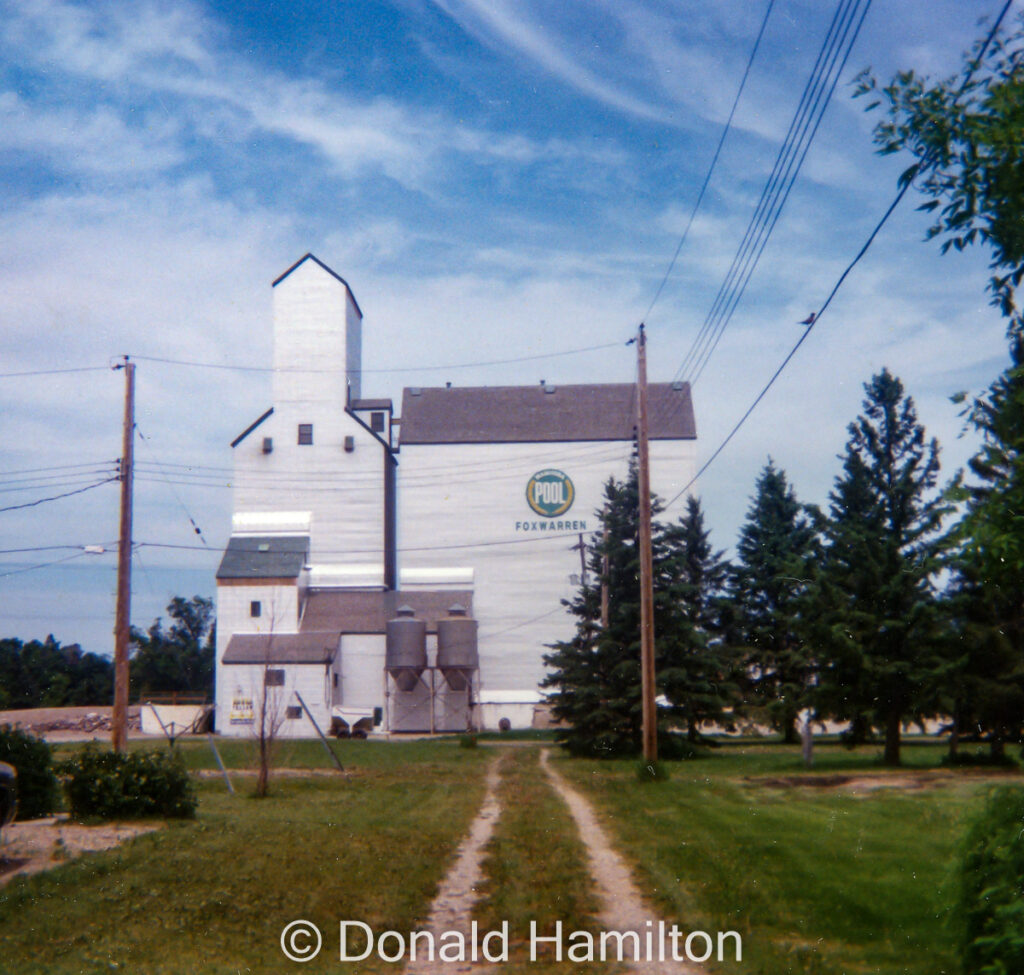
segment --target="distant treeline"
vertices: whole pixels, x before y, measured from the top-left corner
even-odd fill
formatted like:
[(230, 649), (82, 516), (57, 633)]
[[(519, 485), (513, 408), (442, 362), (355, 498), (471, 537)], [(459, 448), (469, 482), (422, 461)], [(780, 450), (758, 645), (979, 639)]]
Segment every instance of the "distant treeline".
[(0, 639), (0, 709), (101, 705), (111, 705), (113, 696), (113, 667), (111, 659), (92, 653), (84, 652), (79, 644), (61, 645), (51, 634), (45, 641), (33, 640), (27, 643), (15, 638)]
[[(15, 638), (0, 639), (0, 709), (111, 705), (113, 701), (114, 669), (111, 658), (83, 650), (78, 643), (62, 646), (51, 634), (45, 641), (33, 640), (27, 643)], [(145, 632), (132, 627), (131, 636), (130, 693), (133, 701), (153, 694), (178, 693), (213, 696), (215, 626), (212, 600), (195, 595), (191, 600), (176, 596), (166, 608), (172, 623), (165, 632), (159, 617)]]

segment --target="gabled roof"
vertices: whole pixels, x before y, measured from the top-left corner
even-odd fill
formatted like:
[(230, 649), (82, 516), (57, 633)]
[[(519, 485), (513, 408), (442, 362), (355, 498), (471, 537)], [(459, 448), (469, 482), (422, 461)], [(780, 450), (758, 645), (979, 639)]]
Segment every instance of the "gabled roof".
[[(638, 411), (634, 384), (589, 384), (585, 385), (547, 386), (408, 388), (404, 389), (399, 444), (575, 442), (579, 441), (631, 441)], [(689, 383), (657, 383), (648, 385), (649, 438), (656, 440), (696, 439), (695, 423)]]
[(344, 634), (384, 634), (387, 620), (395, 618), (399, 607), (410, 606), (418, 619), (426, 620), (428, 632), (435, 633), (438, 619), (445, 618), (453, 605), (460, 604), (472, 616), (472, 592), (465, 590), (425, 590), (397, 591), (314, 590), (308, 594), (300, 628), (303, 633), (331, 631)]
[(275, 408), (271, 407), (266, 411), (231, 442), (230, 446), (233, 448), (243, 441), (250, 433), (258, 427), (268, 418), (273, 414)]
[(348, 282), (339, 275), (331, 268), (318, 259), (310, 252), (306, 252), (308, 253), (296, 262), (271, 283), (274, 288), (299, 267), (309, 259), (344, 285), (355, 306), (361, 319), (363, 314), (356, 298)]
[(217, 580), (229, 579), (297, 578), (307, 561), (309, 549), (309, 537), (305, 535), (294, 536), (276, 535), (260, 536), (231, 536), (216, 575)]
[(321, 664), (331, 661), (337, 652), (339, 635), (336, 631), (327, 633), (276, 634), (236, 634), (231, 637), (222, 659), (225, 664)]

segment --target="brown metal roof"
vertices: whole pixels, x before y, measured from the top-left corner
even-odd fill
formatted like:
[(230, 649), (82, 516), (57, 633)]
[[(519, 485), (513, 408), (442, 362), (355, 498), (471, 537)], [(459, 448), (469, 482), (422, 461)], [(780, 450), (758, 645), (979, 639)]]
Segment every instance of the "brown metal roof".
[(275, 664), (290, 663), (311, 664), (326, 663), (332, 660), (338, 648), (339, 633), (335, 632), (304, 632), (297, 634), (237, 634), (232, 636), (224, 653), (223, 662), (227, 664)]
[(463, 606), (472, 616), (472, 592), (464, 590), (426, 591), (363, 591), (313, 590), (308, 594), (300, 629), (303, 634), (330, 631), (351, 634), (381, 634), (385, 632), (387, 620), (395, 618), (399, 607), (408, 605), (414, 609), (417, 618), (426, 620), (428, 632), (436, 632), (437, 619), (446, 617), (450, 607), (456, 604)]
[(362, 398), (352, 400), (349, 405), (351, 410), (382, 410), (389, 411), (393, 409), (393, 404), (391, 399), (387, 398)]
[[(634, 384), (591, 384), (563, 386), (469, 387), (404, 389), (400, 444), (614, 441), (632, 440), (637, 407)], [(648, 414), (651, 439), (695, 439), (696, 433), (690, 388), (688, 383), (656, 383), (648, 386)]]

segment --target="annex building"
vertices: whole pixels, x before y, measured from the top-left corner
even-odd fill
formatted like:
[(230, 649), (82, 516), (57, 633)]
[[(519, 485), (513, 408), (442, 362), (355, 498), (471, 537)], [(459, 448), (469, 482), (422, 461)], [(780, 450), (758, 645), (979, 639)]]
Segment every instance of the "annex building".
[[(545, 719), (541, 681), (546, 645), (573, 633), (573, 620), (560, 602), (576, 593), (583, 568), (579, 542), (591, 540), (608, 476), (625, 477), (632, 450), (637, 401), (632, 384), (405, 388), (398, 410), (390, 399), (369, 397), (361, 385), (362, 312), (347, 282), (309, 253), (273, 282), (273, 403), (233, 440), (234, 484), (232, 532), (217, 573), (216, 727), (222, 734), (251, 735), (264, 712), (283, 736), (312, 736), (311, 717), (324, 732), (418, 731), (531, 726)], [(695, 421), (687, 384), (651, 384), (649, 391), (652, 490), (664, 497), (673, 495), (695, 471)]]

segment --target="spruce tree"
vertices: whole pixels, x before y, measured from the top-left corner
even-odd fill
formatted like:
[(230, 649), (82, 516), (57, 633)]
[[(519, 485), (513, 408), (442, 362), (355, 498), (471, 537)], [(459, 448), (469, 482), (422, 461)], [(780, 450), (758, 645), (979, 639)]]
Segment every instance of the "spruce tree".
[[(553, 644), (544, 659), (550, 670), (543, 682), (554, 717), (561, 723), (555, 735), (573, 754), (607, 757), (639, 754), (642, 743), (642, 723), (637, 475), (634, 467), (624, 483), (611, 479), (605, 487), (605, 508), (597, 513), (603, 531), (594, 536), (591, 548), (589, 580), (566, 605), (578, 620), (573, 638)], [(670, 727), (682, 723), (696, 735), (701, 722), (720, 719), (730, 698), (729, 671), (718, 632), (720, 619), (716, 595), (725, 571), (720, 554), (711, 552), (699, 505), (692, 501), (681, 524), (671, 530), (655, 520), (652, 526), (656, 687), (669, 703), (658, 706), (659, 753), (667, 758), (680, 753), (679, 739), (670, 733)], [(608, 603), (607, 626), (602, 625), (602, 583), (606, 587)], [(658, 515), (662, 505), (652, 497), (652, 512)]]
[(743, 647), (747, 690), (751, 703), (766, 708), (773, 727), (781, 731), (789, 744), (798, 741), (796, 719), (804, 705), (814, 667), (800, 624), (800, 605), (807, 586), (808, 561), (816, 550), (817, 540), (814, 511), (799, 502), (785, 475), (770, 459), (760, 474), (737, 547), (738, 561), (730, 583), (736, 641)]
[(1006, 742), (1020, 740), (1024, 729), (1024, 531), (1021, 526), (1021, 513), (1024, 509), (1024, 337), (1011, 336), (1012, 364), (968, 410), (968, 421), (983, 437), (982, 446), (968, 464), (974, 480), (966, 484), (961, 478), (951, 493), (966, 504), (964, 517), (951, 534), (956, 547), (951, 562), (953, 577), (949, 602), (954, 620), (956, 664), (950, 683), (954, 722), (953, 752), (959, 732), (968, 728), (987, 737), (994, 757), (1001, 757)]
[(902, 723), (935, 712), (937, 684), (943, 673), (941, 617), (936, 602), (932, 579), (939, 568), (936, 537), (945, 509), (940, 498), (932, 494), (939, 468), (937, 441), (927, 441), (912, 399), (905, 395), (901, 382), (885, 369), (865, 385), (864, 411), (850, 426), (843, 467), (830, 496), (830, 516), (826, 531), (828, 545), (818, 578), (819, 631), (822, 636), (818, 699), (835, 717), (856, 722), (866, 714), (885, 729), (885, 763), (899, 765)]
[[(566, 605), (577, 619), (576, 632), (570, 640), (555, 643), (544, 659), (550, 669), (541, 686), (553, 689), (547, 694), (553, 715), (561, 724), (555, 735), (574, 755), (613, 757), (639, 753), (642, 739), (638, 530), (638, 489), (635, 469), (625, 483), (610, 479), (605, 486), (605, 508), (597, 513), (602, 530), (591, 546), (589, 580)], [(608, 627), (601, 626), (601, 585), (608, 587)]]
[(737, 701), (736, 664), (725, 638), (727, 606), (723, 597), (731, 568), (723, 553), (712, 548), (699, 498), (689, 496), (684, 516), (665, 530), (666, 554), (663, 577), (659, 582), (659, 595), (664, 605), (664, 614), (671, 622), (658, 641), (663, 665), (659, 675), (661, 687), (672, 708), (673, 719), (686, 729), (690, 741), (698, 741), (700, 725), (707, 723), (729, 724), (729, 709)]

